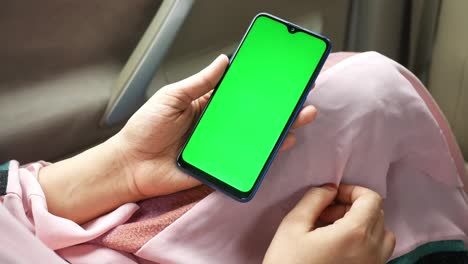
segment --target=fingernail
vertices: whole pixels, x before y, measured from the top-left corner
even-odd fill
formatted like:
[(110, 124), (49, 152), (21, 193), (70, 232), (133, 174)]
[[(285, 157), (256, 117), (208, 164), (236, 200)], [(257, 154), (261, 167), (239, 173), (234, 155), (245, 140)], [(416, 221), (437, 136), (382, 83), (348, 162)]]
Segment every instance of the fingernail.
[(330, 190), (335, 190), (337, 189), (337, 185), (334, 183), (328, 183), (323, 185), (320, 187), (326, 188)]

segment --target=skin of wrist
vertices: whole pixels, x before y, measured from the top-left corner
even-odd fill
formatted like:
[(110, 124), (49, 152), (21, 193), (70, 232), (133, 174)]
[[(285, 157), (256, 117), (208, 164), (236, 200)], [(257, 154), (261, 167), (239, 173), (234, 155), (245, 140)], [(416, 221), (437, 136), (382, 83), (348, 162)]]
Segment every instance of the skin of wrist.
[(44, 192), (46, 199), (49, 212), (55, 215), (69, 219), (78, 223), (83, 223), (110, 211), (125, 203), (137, 201), (143, 199), (139, 195), (132, 190), (129, 174), (130, 170), (122, 157), (121, 149), (118, 144), (118, 140), (112, 138), (86, 151), (68, 159), (63, 160), (45, 167), (39, 171), (38, 180)]
[(122, 182), (122, 192), (126, 193), (126, 202), (134, 202), (150, 198), (142, 193), (138, 188), (136, 184), (134, 175), (138, 167), (138, 159), (137, 159), (131, 155), (131, 151), (128, 150), (128, 143), (123, 139), (125, 138), (121, 135), (122, 131), (118, 133), (106, 141), (107, 148), (112, 149), (114, 159), (114, 163), (119, 169), (119, 177)]

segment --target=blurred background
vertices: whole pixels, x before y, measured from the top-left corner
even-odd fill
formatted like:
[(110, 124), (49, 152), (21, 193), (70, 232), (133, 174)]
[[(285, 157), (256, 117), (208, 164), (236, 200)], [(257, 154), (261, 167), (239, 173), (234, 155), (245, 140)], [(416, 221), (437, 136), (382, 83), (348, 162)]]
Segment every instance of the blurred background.
[(267, 12), (325, 35), (331, 39), (334, 51), (378, 51), (401, 63), (415, 73), (426, 85), (440, 105), (452, 126), (466, 159), (468, 158), (468, 18), (468, 1), (462, 0), (275, 0), (263, 1), (231, 0), (85, 0), (79, 1), (59, 0), (27, 1), (3, 0), (0, 12), (0, 125), (0, 163), (14, 158), (22, 163), (38, 160), (55, 161), (79, 152), (108, 138), (121, 128), (125, 121), (144, 101), (165, 84), (179, 80), (200, 70), (220, 53), (232, 54), (252, 19), (258, 12)]

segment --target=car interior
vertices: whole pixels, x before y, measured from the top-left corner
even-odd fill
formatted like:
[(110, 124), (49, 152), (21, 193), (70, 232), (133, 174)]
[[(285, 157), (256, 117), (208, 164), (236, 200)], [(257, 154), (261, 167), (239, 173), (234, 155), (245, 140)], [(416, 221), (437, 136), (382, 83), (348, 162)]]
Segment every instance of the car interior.
[(220, 53), (231, 54), (241, 39), (252, 18), (259, 12), (268, 12), (329, 37), (333, 44), (333, 51), (378, 51), (405, 66), (418, 76), (439, 104), (454, 132), (465, 159), (468, 159), (468, 32), (465, 27), (468, 23), (468, 1), (462, 0), (323, 0), (257, 1), (205, 0), (59, 1), (55, 0), (33, 1), (5, 0), (0, 11), (0, 31), (3, 35), (0, 47), (0, 164), (14, 158), (23, 163), (39, 160), (57, 161), (82, 151), (107, 139), (119, 130), (125, 122), (152, 94), (165, 85), (182, 79), (200, 70)]

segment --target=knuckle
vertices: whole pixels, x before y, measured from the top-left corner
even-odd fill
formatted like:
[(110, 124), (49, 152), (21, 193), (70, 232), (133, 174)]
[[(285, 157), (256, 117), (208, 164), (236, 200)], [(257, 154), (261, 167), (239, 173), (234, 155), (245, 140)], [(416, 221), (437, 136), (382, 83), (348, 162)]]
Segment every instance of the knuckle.
[(380, 208), (381, 208), (383, 204), (383, 199), (379, 194), (375, 193), (373, 194), (374, 198), (373, 198), (379, 209)]
[(379, 195), (376, 200), (378, 207), (378, 208), (382, 208), (383, 206), (384, 201), (382, 197)]
[(368, 238), (368, 229), (364, 226), (360, 225), (356, 225), (356, 226), (352, 228), (350, 234), (349, 232), (349, 237), (352, 241), (354, 243), (366, 243), (366, 241)]
[(326, 191), (322, 188), (316, 187), (312, 187), (306, 192), (301, 200), (306, 200), (311, 201), (319, 199), (325, 194), (326, 194)]
[(288, 213), (283, 219), (281, 223), (281, 225), (287, 225), (299, 223), (301, 218), (300, 214), (296, 212), (292, 211), (293, 212)]
[(210, 79), (204, 74), (199, 74), (198, 76), (198, 80), (200, 84), (201, 85), (205, 87), (214, 87), (214, 85)]
[(381, 210), (382, 206), (383, 208), (383, 203), (384, 201), (382, 197), (377, 193), (372, 191), (372, 192), (368, 194), (369, 200), (375, 207), (374, 209), (377, 211), (376, 213)]
[(280, 228), (288, 230), (289, 229), (293, 227), (296, 227), (304, 225), (304, 216), (300, 214), (295, 213), (291, 214), (291, 213), (284, 217), (280, 224)]
[(180, 98), (181, 96), (180, 90), (176, 88), (177, 87), (173, 84), (169, 84), (162, 87), (162, 88), (158, 90), (158, 93), (169, 98)]

